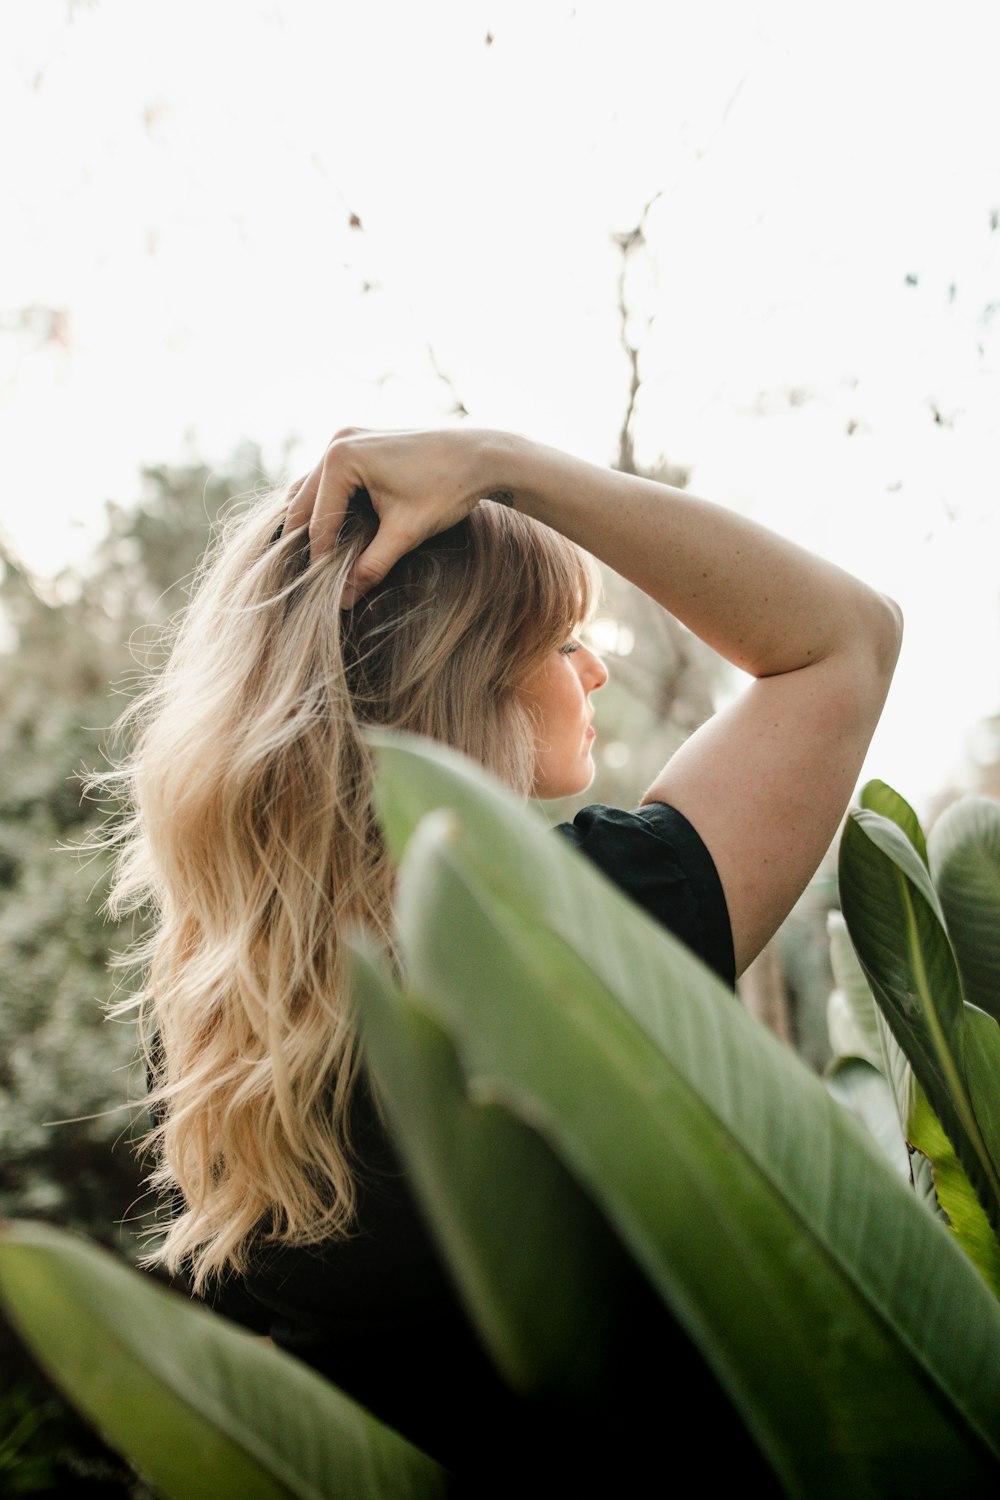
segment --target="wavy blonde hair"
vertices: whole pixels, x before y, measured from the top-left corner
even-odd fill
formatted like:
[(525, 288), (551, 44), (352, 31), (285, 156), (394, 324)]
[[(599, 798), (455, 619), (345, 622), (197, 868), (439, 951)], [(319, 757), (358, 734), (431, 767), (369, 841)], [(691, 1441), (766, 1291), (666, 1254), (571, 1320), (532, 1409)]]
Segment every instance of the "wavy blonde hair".
[(145, 979), (136, 997), (151, 1078), (151, 1185), (178, 1209), (150, 1260), (187, 1273), (195, 1291), (226, 1271), (244, 1272), (255, 1236), (305, 1244), (348, 1232), (356, 1208), (348, 1109), (359, 1071), (355, 1034), (343, 983), (341, 933), (359, 923), (390, 948), (392, 872), (372, 815), (372, 761), (361, 730), (375, 724), (423, 734), (463, 750), (523, 797), (532, 791), (535, 732), (517, 689), (529, 671), (583, 620), (596, 596), (596, 565), (560, 535), (502, 505), (482, 501), (463, 523), (423, 543), (353, 610), (341, 610), (342, 593), (356, 558), (374, 533), (378, 520), (364, 492), (358, 493), (333, 552), (310, 563), (305, 533), (281, 534), (286, 495), (278, 493), (226, 522), (202, 566), (192, 601), (179, 623), (166, 667), (119, 721), (135, 742), (128, 762), (107, 776), (126, 806), (110, 906), (116, 916), (148, 905), (154, 922), (140, 953)]

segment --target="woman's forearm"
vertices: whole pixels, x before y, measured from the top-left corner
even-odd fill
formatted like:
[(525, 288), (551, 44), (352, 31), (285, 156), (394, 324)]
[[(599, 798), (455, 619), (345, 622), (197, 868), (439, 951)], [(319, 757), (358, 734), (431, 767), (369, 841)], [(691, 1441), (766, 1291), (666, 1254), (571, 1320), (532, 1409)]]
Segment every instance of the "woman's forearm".
[(849, 648), (885, 653), (889, 673), (900, 640), (898, 612), (890, 601), (849, 574), (748, 519), (658, 482), (605, 469), (526, 439), (498, 434), (494, 459), (501, 488), (518, 508), (569, 537), (646, 592), (732, 663), (756, 677), (773, 676), (811, 666)]

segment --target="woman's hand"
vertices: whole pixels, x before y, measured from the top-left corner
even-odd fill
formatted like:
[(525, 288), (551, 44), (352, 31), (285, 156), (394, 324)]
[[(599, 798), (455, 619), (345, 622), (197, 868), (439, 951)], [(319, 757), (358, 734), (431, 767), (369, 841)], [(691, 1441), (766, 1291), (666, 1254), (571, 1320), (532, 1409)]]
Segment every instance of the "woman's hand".
[(381, 580), (401, 557), (429, 537), (462, 521), (484, 496), (510, 500), (497, 491), (496, 472), (497, 435), (481, 429), (390, 431), (344, 428), (336, 433), (317, 467), (292, 488), (286, 520), (288, 530), (308, 524), (312, 556), (328, 551), (335, 542), (352, 496), (364, 487), (379, 518), (379, 528), (372, 542), (359, 558), (342, 603), (348, 608)]

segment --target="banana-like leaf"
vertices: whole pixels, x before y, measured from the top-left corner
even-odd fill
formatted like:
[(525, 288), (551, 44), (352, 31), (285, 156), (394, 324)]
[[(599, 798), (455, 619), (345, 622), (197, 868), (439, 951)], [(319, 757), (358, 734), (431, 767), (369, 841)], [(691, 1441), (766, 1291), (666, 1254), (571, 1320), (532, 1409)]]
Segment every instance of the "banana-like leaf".
[(891, 1087), (882, 1072), (862, 1057), (845, 1055), (836, 1060), (824, 1074), (827, 1090), (864, 1125), (898, 1174), (907, 1182), (911, 1181), (910, 1158), (901, 1130), (896, 1104)]
[(961, 1247), (996, 1295), (1000, 1298), (1000, 1245), (979, 1200), (947, 1134), (908, 1065), (904, 1098), (904, 1125), (907, 1141), (912, 1148), (910, 1167), (915, 1191), (930, 1208), (943, 1216)]
[[(381, 742), (378, 804), (393, 852), (410, 841), (399, 875), (398, 922), (407, 979), (452, 1038), (474, 1097), (509, 1108), (541, 1132), (593, 1197), (710, 1363), (791, 1495), (901, 1497), (996, 1483), (1000, 1473), (1000, 1307), (958, 1249), (806, 1067), (742, 1009), (708, 970), (485, 776), (458, 758), (423, 745)], [(435, 806), (453, 809), (452, 818), (414, 826)]]
[(965, 1053), (968, 1084), (977, 1121), (995, 1162), (1000, 1162), (1000, 1027), (994, 1017), (967, 1002), (965, 1009)]
[[(831, 964), (836, 984), (828, 1003), (828, 1030), (835, 1058), (827, 1074), (827, 1086), (865, 1123), (895, 1166), (909, 1179), (920, 1202), (936, 1215), (949, 1219), (936, 1194), (934, 1171), (926, 1139), (926, 1115), (934, 1116), (913, 1076), (912, 1068), (884, 1019), (856, 955), (841, 911), (830, 911), (828, 918)], [(882, 1074), (893, 1105), (895, 1132), (891, 1131), (885, 1102), (874, 1083), (856, 1070), (844, 1071), (845, 1061), (862, 1057)], [(933, 1139), (944, 1143), (949, 1166), (957, 1167), (954, 1151), (935, 1118), (937, 1129)], [(972, 1204), (978, 1209), (978, 1199), (958, 1167)], [(994, 1239), (987, 1223), (988, 1239)]]
[(831, 967), (835, 984), (827, 1003), (827, 1025), (833, 1060), (823, 1075), (829, 1091), (863, 1123), (901, 1177), (912, 1181), (910, 1156), (895, 1091), (889, 1079), (883, 1034), (879, 1022), (879, 1010), (853, 949), (841, 911), (828, 912), (827, 926)]
[(830, 959), (835, 986), (828, 1002), (827, 1019), (830, 1044), (834, 1059), (861, 1058), (884, 1074), (887, 1070), (878, 1019), (878, 1010), (866, 979), (854, 952), (842, 913), (831, 910), (827, 919)]
[(995, 1160), (976, 1116), (966, 1078), (966, 1009), (958, 969), (929, 873), (908, 839), (893, 822), (868, 810), (854, 810), (848, 818), (841, 841), (839, 859), (841, 906), (860, 962), (887, 1021), (948, 1136), (994, 1230), (1000, 1235), (1000, 1156)]
[(928, 847), (920, 821), (912, 807), (899, 793), (882, 781), (876, 779), (868, 782), (862, 790), (860, 797), (860, 807), (885, 817), (897, 825), (913, 845), (925, 866), (928, 866)]
[(595, 1387), (615, 1329), (618, 1290), (623, 1287), (629, 1265), (601, 1215), (541, 1138), (506, 1110), (469, 1101), (452, 1046), (444, 1032), (400, 990), (361, 938), (351, 944), (351, 989), (361, 1020), (365, 1056), (404, 1159), (426, 1208), (429, 1224), (454, 1272), (464, 1302), (509, 1384), (521, 1392), (572, 1397)]
[[(879, 1042), (883, 1070), (894, 1094), (900, 1125), (909, 1153), (909, 1176), (918, 1199), (956, 1228), (961, 1244), (992, 1283), (993, 1235), (950, 1143), (916, 1079), (907, 1057), (879, 1008), (847, 935), (850, 952), (839, 950), (844, 966), (853, 970), (856, 986), (863, 986)], [(861, 790), (861, 807), (892, 820), (910, 841), (924, 865), (928, 865), (928, 849), (923, 829), (913, 808), (899, 793), (880, 780), (872, 780)], [(940, 1200), (937, 1188), (938, 1178), (955, 1214), (951, 1216)], [(855, 1007), (865, 1009), (859, 988), (852, 996)], [(965, 1225), (976, 1225), (969, 1237)]]
[[(966, 1426), (969, 1404), (942, 1422), (937, 1391), (932, 1411), (920, 1397), (924, 1373), (886, 1334), (882, 1312), (830, 1280), (827, 1258), (836, 1247), (825, 1222), (828, 1205), (788, 1203), (762, 1160), (740, 1151), (735, 1137), (603, 987), (538, 930), (534, 915), (494, 906), (492, 892), (447, 857), (435, 862), (427, 849), (413, 867), (422, 893), (401, 919), (411, 970), (457, 1038), (477, 1096), (519, 1110), (546, 1134), (617, 1225), (637, 1259), (706, 1352), (784, 1482), (809, 1494), (881, 1491), (886, 1429), (906, 1411), (928, 1444), (918, 1460), (921, 1480), (938, 1461), (951, 1479), (966, 1466), (980, 1479), (983, 1457)], [(452, 940), (445, 952), (439, 935), (445, 912), (481, 956), (476, 1002), (469, 1002), (469, 965)], [(852, 1369), (849, 1391), (843, 1383), (844, 1364), (830, 1381), (831, 1347), (812, 1333), (824, 1314), (836, 1327), (837, 1358)], [(906, 1441), (909, 1471), (897, 1452), (892, 1465), (910, 1493), (917, 1479), (911, 1430)], [(841, 1213), (857, 1211), (847, 1174), (835, 1171)], [(834, 1433), (855, 1428), (840, 1467), (830, 1460)], [(876, 1411), (880, 1420), (877, 1455), (866, 1448), (864, 1434)], [(804, 1142), (825, 1147), (828, 1166), (837, 1127), (828, 1119), (820, 1140)], [(878, 1369), (878, 1389), (859, 1390), (857, 1371)], [(867, 1147), (856, 1155), (854, 1170), (874, 1176)], [(883, 1181), (882, 1214), (901, 1232)], [(814, 1235), (802, 1239), (802, 1217), (812, 1207)], [(906, 1210), (921, 1215), (905, 1187), (899, 1187)], [(918, 1255), (928, 1246), (910, 1242), (910, 1252)], [(936, 1237), (934, 1222), (919, 1218)]]
[(957, 1156), (954, 1147), (915, 1076), (908, 1061), (882, 1015), (878, 1011), (889, 1082), (892, 1089), (902, 1133), (909, 1150), (909, 1174), (917, 1199), (946, 1222), (960, 1245), (996, 1295), (1000, 1296), (1000, 1245), (976, 1193)]
[[(889, 1027), (882, 1013), (878, 1011), (879, 1025), (886, 1062), (886, 1076), (894, 1095), (901, 1130), (910, 1155), (910, 1179), (917, 1197), (928, 1209), (949, 1222), (949, 1216), (937, 1197), (931, 1151), (940, 1143), (945, 1158), (961, 1172), (952, 1145), (933, 1112), (906, 1056)], [(967, 1178), (962, 1173), (969, 1196), (982, 1214), (978, 1199)], [(991, 1237), (993, 1232), (983, 1218)]]
[(931, 870), (957, 960), (966, 999), (1000, 1021), (1000, 802), (989, 798), (966, 796), (946, 809), (934, 826), (929, 841)]
[(335, 1495), (350, 1500), (426, 1500), (446, 1494), (446, 1475), (434, 1462), (300, 1362), (164, 1288), (104, 1250), (66, 1231), (27, 1221), (13, 1221), (0, 1230), (0, 1294), (6, 1314), (52, 1379), (113, 1448), (124, 1454), (164, 1500), (328, 1500)]

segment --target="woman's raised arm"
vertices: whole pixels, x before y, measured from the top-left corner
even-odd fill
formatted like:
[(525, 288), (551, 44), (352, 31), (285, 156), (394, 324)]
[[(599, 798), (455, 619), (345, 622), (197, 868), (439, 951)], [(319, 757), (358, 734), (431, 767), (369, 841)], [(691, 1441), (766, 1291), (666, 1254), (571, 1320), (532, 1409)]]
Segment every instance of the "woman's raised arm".
[(561, 532), (637, 585), (726, 658), (756, 679), (733, 704), (703, 725), (666, 764), (642, 800), (670, 802), (694, 824), (715, 861), (730, 910), (738, 973), (744, 969), (785, 918), (829, 847), (849, 801), (886, 697), (901, 642), (901, 615), (895, 604), (851, 575), (753, 522), (667, 485), (601, 468), (521, 437), (473, 429), (436, 432), (375, 433), (346, 428), (291, 498), (289, 524), (309, 524), (314, 548), (330, 544), (353, 490), (365, 486), (380, 517), (379, 532), (356, 566), (357, 595), (379, 580), (399, 557), (429, 535), (459, 521), (483, 496), (501, 500)]

